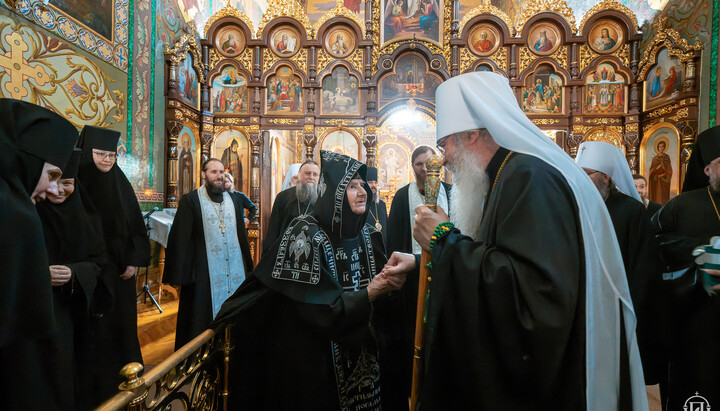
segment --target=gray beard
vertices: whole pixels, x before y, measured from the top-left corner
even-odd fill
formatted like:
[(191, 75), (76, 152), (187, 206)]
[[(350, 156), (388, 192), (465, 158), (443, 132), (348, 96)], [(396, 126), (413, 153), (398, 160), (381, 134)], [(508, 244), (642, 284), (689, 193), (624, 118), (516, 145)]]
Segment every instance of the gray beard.
[(314, 205), (318, 197), (317, 186), (312, 183), (300, 182), (295, 186), (296, 190), (296, 197), (300, 203), (309, 203), (311, 206)]
[(464, 234), (477, 241), (481, 226), (483, 214), (483, 209), (482, 205), (489, 188), (489, 178), (485, 169), (478, 165), (479, 160), (472, 154), (466, 150), (459, 150), (457, 159), (447, 165), (448, 170), (452, 172), (453, 186), (451, 193), (449, 206), (452, 211), (451, 222)]

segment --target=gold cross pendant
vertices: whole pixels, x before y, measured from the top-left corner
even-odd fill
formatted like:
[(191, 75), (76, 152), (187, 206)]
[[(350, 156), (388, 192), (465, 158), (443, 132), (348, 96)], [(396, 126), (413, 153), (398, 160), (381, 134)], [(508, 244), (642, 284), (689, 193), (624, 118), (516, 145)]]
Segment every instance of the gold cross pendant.
[(224, 223), (219, 224), (218, 226), (220, 229), (222, 234), (225, 234), (225, 229), (226, 227)]

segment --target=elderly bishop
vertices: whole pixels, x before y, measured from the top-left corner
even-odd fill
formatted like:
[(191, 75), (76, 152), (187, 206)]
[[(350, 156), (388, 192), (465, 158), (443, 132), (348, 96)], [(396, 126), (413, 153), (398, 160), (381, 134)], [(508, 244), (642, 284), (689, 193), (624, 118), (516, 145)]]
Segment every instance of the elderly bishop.
[[(495, 73), (477, 72), (454, 77), (441, 85), (436, 92), (438, 146), (444, 150), (446, 165), (453, 175), (452, 224), (441, 211), (437, 214), (420, 205), (412, 235), (433, 256), (425, 342), (424, 378), (419, 397), (420, 410), (448, 409), (563, 410), (593, 410), (644, 409), (648, 407), (635, 332), (635, 316), (626, 281), (622, 258), (605, 205), (587, 176), (560, 147), (555, 144), (524, 115), (506, 78)], [(414, 268), (416, 261), (413, 255), (394, 253), (383, 272), (387, 274)]]

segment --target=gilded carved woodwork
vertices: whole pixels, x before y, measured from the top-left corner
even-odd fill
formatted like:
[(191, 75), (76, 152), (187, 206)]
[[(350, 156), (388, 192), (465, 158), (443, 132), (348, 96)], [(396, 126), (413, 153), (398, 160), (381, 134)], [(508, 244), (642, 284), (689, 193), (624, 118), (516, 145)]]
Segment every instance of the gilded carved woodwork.
[(305, 48), (301, 48), (290, 60), (294, 62), (299, 69), (303, 72), (307, 72), (307, 60), (308, 50)]
[(183, 34), (180, 38), (172, 47), (166, 44), (164, 52), (166, 58), (176, 65), (179, 65), (186, 57), (187, 53), (191, 53), (193, 57), (193, 66), (197, 72), (199, 83), (206, 83), (205, 74), (205, 67), (203, 63), (201, 52), (196, 37), (190, 34)]
[(257, 37), (261, 36), (263, 30), (270, 21), (278, 17), (290, 17), (298, 21), (305, 29), (308, 38), (314, 38), (315, 34), (316, 34), (302, 5), (297, 0), (271, 0), (267, 9), (263, 15), (260, 22), (256, 33)]
[(272, 124), (285, 125), (298, 124), (300, 121), (296, 119), (288, 118), (271, 118), (267, 120), (267, 121)]
[(345, 7), (343, 0), (336, 0), (336, 6), (332, 9), (325, 13), (318, 21), (315, 25), (314, 28), (315, 33), (317, 33), (324, 23), (328, 21), (329, 19), (340, 16), (345, 17), (351, 20), (357, 24), (360, 28), (362, 32), (362, 37), (364, 38), (366, 34), (366, 30), (364, 21), (358, 14), (353, 12)]
[(253, 59), (254, 55), (253, 48), (248, 47), (244, 50), (242, 54), (241, 54), (234, 59), (241, 63), (241, 67), (249, 71), (251, 71), (253, 64)]
[(508, 72), (507, 67), (508, 62), (507, 53), (507, 48), (503, 47), (499, 47), (497, 51), (492, 55), (488, 57), (497, 64), (497, 66), (501, 69), (506, 73)]
[(263, 61), (262, 72), (265, 73), (272, 67), (275, 62), (279, 60), (279, 57), (278, 57), (270, 50), (266, 48), (264, 49), (263, 50), (262, 59)]
[[(651, 42), (644, 50), (642, 59), (639, 64), (639, 79), (645, 79), (648, 70), (657, 63), (657, 55), (661, 49), (667, 48), (669, 56), (678, 58), (683, 63), (688, 62), (695, 58), (696, 52), (703, 50), (703, 44), (696, 37), (694, 44), (690, 45), (675, 29), (661, 29), (656, 33)], [(661, 16), (658, 24), (662, 25), (664, 20)]]
[[(530, 49), (526, 47), (522, 47), (520, 50), (520, 71), (521, 73), (530, 66), (537, 60), (545, 56), (539, 56), (533, 53)], [(568, 46), (561, 46), (555, 53), (548, 57), (558, 62), (560, 67), (569, 68), (568, 50)]]
[(254, 34), (255, 32), (252, 21), (245, 13), (241, 11), (230, 5), (230, 2), (228, 1), (225, 7), (219, 10), (210, 17), (206, 24), (204, 28), (204, 37), (207, 37), (208, 30), (216, 21), (224, 17), (234, 17), (240, 20), (247, 25), (250, 30), (250, 32)]
[(636, 32), (640, 30), (636, 16), (629, 8), (618, 2), (613, 0), (602, 0), (587, 11), (582, 18), (579, 27), (580, 34), (584, 31), (584, 27), (587, 21), (594, 15), (599, 12), (607, 10), (616, 10), (627, 16), (633, 23), (633, 27)]
[(506, 25), (511, 33), (513, 26), (512, 22), (508, 15), (500, 9), (496, 7), (491, 4), (483, 2), (483, 3), (477, 6), (464, 14), (463, 18), (459, 24), (459, 31), (462, 32), (466, 24), (471, 20), (477, 16), (484, 14), (491, 15), (497, 17), (503, 21)]
[(534, 118), (536, 119), (531, 119), (532, 122), (537, 125), (548, 125), (559, 124), (560, 120), (558, 119), (538, 118)]
[(554, 12), (565, 18), (565, 19), (569, 24), (573, 32), (577, 32), (575, 18), (572, 10), (564, 0), (531, 0), (529, 4), (524, 8), (520, 16), (517, 27), (517, 32), (521, 34), (525, 24), (530, 18), (539, 13), (549, 11)]

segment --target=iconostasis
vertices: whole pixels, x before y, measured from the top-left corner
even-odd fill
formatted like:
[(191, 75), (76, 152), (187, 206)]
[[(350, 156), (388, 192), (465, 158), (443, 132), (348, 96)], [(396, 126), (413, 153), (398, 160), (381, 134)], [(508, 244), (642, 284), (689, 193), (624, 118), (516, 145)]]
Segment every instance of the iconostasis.
[(618, 2), (606, 0), (595, 5), (578, 21), (564, 1), (532, 0), (514, 21), (487, 0), (459, 16), (458, 1), (416, 0), (338, 1), (332, 10), (308, 20), (308, 6), (289, 0), (272, 1), (257, 27), (240, 11), (229, 6), (212, 15), (199, 37), (186, 35), (165, 51), (167, 76), (167, 205), (172, 207), (185, 192), (201, 184), (198, 164), (208, 157), (221, 158), (235, 178), (237, 190), (245, 192), (261, 209), (248, 230), (254, 257), (274, 199), (291, 163), (317, 158), (320, 149), (346, 154), (379, 168), (379, 193), (390, 204), (396, 190), (413, 180), (410, 156), (415, 147), (435, 144), (435, 90), (445, 79), (470, 71), (493, 71), (507, 77), (522, 109), (549, 137), (573, 156), (582, 140), (599, 140), (614, 143), (626, 153), (630, 167), (648, 177), (654, 201), (664, 202), (678, 193), (692, 142), (697, 134), (698, 91), (695, 78), (702, 45), (688, 43), (659, 19), (655, 36), (641, 53), (639, 46), (642, 38), (634, 13)]

